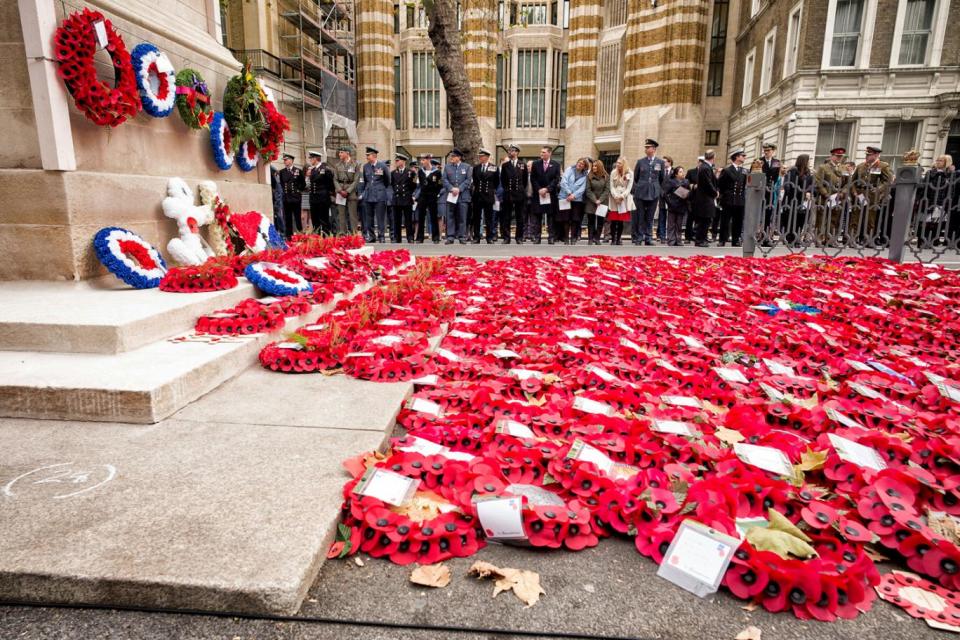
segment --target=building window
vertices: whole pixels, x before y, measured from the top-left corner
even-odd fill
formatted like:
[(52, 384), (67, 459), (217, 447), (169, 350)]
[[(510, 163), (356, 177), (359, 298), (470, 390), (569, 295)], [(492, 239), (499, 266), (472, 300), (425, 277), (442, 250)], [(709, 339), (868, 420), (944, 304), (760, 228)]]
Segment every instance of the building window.
[(561, 27), (564, 29), (569, 29), (570, 17), (570, 0), (562, 0), (561, 5)]
[(719, 146), (720, 138), (720, 130), (705, 130), (704, 143), (705, 147), (715, 147)]
[(912, 149), (916, 148), (917, 137), (919, 126), (918, 121), (908, 122), (897, 120), (885, 122), (882, 145), (883, 153), (880, 159), (890, 164), (894, 172), (902, 163), (902, 155)]
[(800, 31), (801, 30), (802, 4), (800, 4), (792, 10), (788, 18), (788, 24), (783, 73), (784, 79), (796, 72), (799, 53)]
[(750, 11), (750, 16), (752, 17), (758, 14), (760, 10), (761, 0), (751, 0)]
[(422, 29), (428, 28), (428, 22), (425, 9), (423, 5), (418, 3), (416, 4), (410, 3), (406, 5), (406, 28), (409, 29), (413, 28)]
[(598, 158), (603, 164), (608, 173), (612, 171), (617, 160), (620, 156), (619, 151), (601, 151)]
[(604, 4), (606, 8), (605, 23), (605, 27), (613, 27), (626, 24), (627, 18), (627, 0), (606, 0)]
[(520, 24), (525, 26), (532, 25), (544, 25), (548, 24), (548, 7), (546, 2), (522, 2), (520, 8)]
[(742, 100), (742, 106), (747, 106), (752, 100), (753, 88), (755, 69), (755, 63), (756, 51), (754, 48), (746, 57), (744, 65), (743, 87)]
[(555, 26), (558, 24), (559, 13), (558, 4), (559, 4), (558, 0), (552, 0), (550, 4), (550, 23)]
[(621, 94), (621, 75), (620, 71), (621, 59), (621, 53), (620, 40), (611, 44), (603, 46), (599, 53), (596, 85), (598, 89), (598, 106), (597, 110), (598, 126), (612, 126), (617, 124), (619, 116), (619, 98)]
[(520, 50), (517, 54), (517, 109), (516, 126), (520, 128), (545, 127), (545, 106), (546, 86), (547, 50)]
[(555, 81), (553, 87), (551, 118), (551, 125), (556, 128), (563, 128), (566, 124), (566, 109), (568, 74), (568, 54), (557, 51), (554, 54), (554, 76)]
[(511, 93), (510, 89), (511, 79), (510, 56), (497, 55), (497, 98), (496, 121), (496, 128), (501, 129), (509, 126), (510, 106), (510, 101)]
[(413, 127), (419, 129), (440, 127), (440, 78), (434, 60), (433, 52), (415, 52), (413, 56)]
[(711, 30), (710, 51), (707, 85), (707, 96), (722, 96), (723, 80), (729, 6), (729, 0), (715, 0), (714, 5)]
[(864, 10), (864, 0), (837, 0), (831, 46), (830, 67), (851, 67), (856, 65), (860, 41)]
[(774, 28), (767, 35), (764, 41), (762, 65), (761, 69), (760, 90), (761, 95), (767, 93), (770, 89), (772, 85), (773, 72), (776, 42), (776, 29)]
[(899, 55), (898, 64), (903, 65), (922, 65), (926, 63), (928, 48), (936, 4), (936, 0), (906, 0), (906, 4)]
[(829, 158), (831, 150), (838, 147), (842, 147), (850, 150), (853, 130), (853, 122), (823, 121), (819, 123), (814, 160), (814, 167), (817, 167)]
[(400, 19), (401, 15), (399, 3), (395, 3), (393, 7), (393, 24), (394, 34), (400, 34)]
[(398, 129), (404, 129), (403, 111), (402, 78), (402, 66), (400, 57), (394, 57), (394, 83), (395, 105), (395, 127)]

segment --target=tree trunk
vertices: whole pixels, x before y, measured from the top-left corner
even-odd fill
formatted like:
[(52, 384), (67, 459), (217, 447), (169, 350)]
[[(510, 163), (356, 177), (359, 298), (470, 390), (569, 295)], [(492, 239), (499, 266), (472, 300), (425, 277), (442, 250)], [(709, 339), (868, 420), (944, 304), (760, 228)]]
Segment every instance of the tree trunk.
[(429, 23), (428, 34), (435, 51), (435, 62), (446, 93), (449, 108), (450, 126), (452, 131), (454, 146), (464, 153), (464, 161), (476, 165), (478, 152), (482, 145), (482, 140), (477, 116), (460, 40), (460, 33), (457, 25), (456, 4), (455, 0), (425, 0), (424, 4)]

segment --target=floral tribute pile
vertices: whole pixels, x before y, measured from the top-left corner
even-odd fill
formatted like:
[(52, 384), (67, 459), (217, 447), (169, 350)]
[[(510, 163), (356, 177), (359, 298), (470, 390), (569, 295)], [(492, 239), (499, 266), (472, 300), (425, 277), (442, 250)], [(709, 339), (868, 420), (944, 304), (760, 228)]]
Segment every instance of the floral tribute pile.
[[(330, 557), (362, 552), (401, 564), (426, 564), (471, 555), (487, 543), (477, 510), (488, 497), (519, 497), (525, 545), (578, 551), (612, 535), (631, 536), (639, 553), (659, 564), (682, 522), (690, 519), (742, 540), (721, 582), (734, 596), (806, 619), (852, 618), (872, 607), (881, 577), (871, 557), (879, 547), (946, 589), (960, 588), (960, 443), (959, 276), (946, 271), (869, 259), (669, 259), (649, 257), (520, 258), (482, 263), (450, 257), (425, 263), (407, 285), (369, 295), (362, 309), (345, 304), (283, 345), (271, 345), (260, 356), (264, 365), (280, 371), (319, 371), (341, 364), (349, 374), (372, 379), (415, 378), (416, 392), (397, 417), (403, 431), (386, 454), (368, 453), (344, 463), (354, 477), (343, 487), (342, 522)], [(413, 491), (395, 505), (359, 491), (373, 469), (413, 479)], [(451, 329), (433, 353), (424, 345), (443, 321)]]

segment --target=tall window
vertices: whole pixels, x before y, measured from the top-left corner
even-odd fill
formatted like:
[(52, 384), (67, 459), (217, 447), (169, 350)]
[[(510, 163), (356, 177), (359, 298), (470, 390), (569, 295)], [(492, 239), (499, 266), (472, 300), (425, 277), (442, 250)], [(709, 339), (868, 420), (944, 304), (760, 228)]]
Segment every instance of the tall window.
[(864, 0), (837, 0), (833, 34), (831, 48), (830, 65), (836, 67), (851, 67), (856, 65), (860, 41), (864, 10)]
[(621, 75), (620, 71), (621, 57), (620, 41), (618, 40), (601, 48), (599, 53), (597, 78), (596, 82), (598, 89), (598, 107), (597, 111), (598, 125), (603, 126), (609, 126), (616, 125), (620, 114), (619, 109), (619, 98), (621, 94)]
[(520, 7), (520, 15), (519, 20), (521, 25), (543, 25), (548, 24), (548, 6), (546, 2), (523, 2)]
[(419, 129), (440, 127), (440, 80), (432, 52), (415, 52), (413, 56), (413, 127)]
[(425, 9), (423, 5), (418, 3), (415, 4), (411, 2), (406, 5), (406, 29), (416, 28), (419, 29), (428, 27), (428, 23)]
[(788, 18), (788, 28), (784, 62), (783, 75), (784, 79), (796, 71), (799, 54), (799, 48), (801, 24), (801, 19), (802, 3), (792, 10)]
[(560, 21), (562, 29), (569, 29), (570, 15), (570, 0), (561, 0), (561, 17)]
[(817, 167), (828, 159), (832, 149), (839, 147), (850, 149), (853, 129), (853, 122), (822, 121), (819, 123), (816, 144), (816, 149), (814, 159), (814, 167)]
[(937, 0), (907, 0), (906, 5), (902, 36), (898, 64), (905, 65), (921, 65), (926, 63), (928, 44), (932, 28), (933, 18)]
[(511, 59), (509, 56), (497, 55), (497, 93), (496, 128), (504, 128), (509, 126), (509, 122), (511, 99)]
[(554, 81), (552, 95), (551, 126), (562, 128), (566, 126), (566, 110), (567, 94), (568, 72), (568, 54), (554, 51), (553, 73)]
[(742, 100), (742, 106), (747, 106), (752, 100), (755, 69), (755, 63), (756, 51), (754, 48), (746, 57), (744, 65), (743, 87)]
[(902, 163), (902, 155), (916, 146), (919, 123), (915, 121), (909, 122), (896, 120), (885, 122), (882, 146), (883, 152), (881, 159), (890, 164), (892, 169), (896, 170)]
[(729, 0), (715, 0), (714, 5), (711, 29), (710, 52), (707, 85), (707, 96), (721, 96), (723, 89), (723, 80), (729, 6)]
[(711, 129), (705, 131), (704, 142), (705, 147), (715, 147), (719, 146), (720, 140), (720, 130)]
[(519, 50), (517, 54), (517, 109), (516, 126), (520, 128), (545, 127), (545, 111), (547, 56), (547, 50)]
[(394, 83), (395, 105), (395, 127), (398, 129), (405, 129), (402, 110), (403, 104), (402, 85), (402, 66), (400, 57), (394, 57)]
[(393, 7), (393, 24), (394, 34), (400, 34), (400, 17), (401, 19), (400, 4), (396, 2)]
[(761, 0), (751, 0), (751, 4), (750, 15), (752, 17), (759, 13), (760, 8)]
[(764, 41), (762, 67), (761, 66), (760, 95), (767, 93), (770, 89), (772, 85), (773, 71), (775, 54), (776, 32), (774, 28), (766, 37)]
[(627, 20), (627, 0), (605, 0), (604, 4), (606, 8), (605, 27), (613, 27), (625, 24)]

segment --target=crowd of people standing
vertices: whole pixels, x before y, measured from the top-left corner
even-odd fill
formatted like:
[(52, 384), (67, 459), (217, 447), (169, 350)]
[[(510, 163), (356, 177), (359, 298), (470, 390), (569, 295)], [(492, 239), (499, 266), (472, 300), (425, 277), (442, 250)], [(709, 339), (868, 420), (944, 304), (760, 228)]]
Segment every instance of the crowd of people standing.
[[(341, 148), (338, 163), (327, 164), (319, 151), (309, 151), (309, 167), (296, 168), (293, 155), (284, 154), (284, 168), (273, 172), (276, 222), (288, 236), (302, 230), (303, 199), (308, 201), (313, 231), (337, 236), (361, 231), (367, 242), (424, 242), (428, 237), (435, 243), (525, 242), (577, 244), (586, 233), (586, 243), (622, 245), (624, 231), (629, 224), (628, 240), (638, 246), (655, 244), (742, 245), (748, 173), (761, 172), (766, 180), (763, 200), (764, 243), (879, 246), (889, 238), (891, 216), (884, 214), (896, 185), (890, 165), (880, 160), (881, 149), (868, 145), (865, 160), (858, 164), (846, 158), (845, 148), (836, 147), (819, 167), (812, 167), (808, 154), (800, 154), (790, 168), (776, 156), (776, 144), (764, 143), (762, 156), (748, 165), (746, 151), (737, 148), (721, 163), (710, 149), (689, 169), (674, 164), (672, 157), (660, 154), (657, 140), (645, 139), (644, 154), (631, 168), (626, 157), (618, 158), (609, 172), (602, 161), (583, 156), (565, 169), (552, 157), (552, 148), (544, 145), (537, 160), (520, 160), (520, 148), (511, 145), (500, 163), (491, 161), (491, 152), (481, 148), (476, 166), (467, 164), (460, 149), (451, 150), (444, 163), (427, 153), (414, 159), (397, 152), (392, 163), (381, 160), (377, 148), (366, 147), (366, 163), (355, 162), (351, 148)], [(941, 156), (924, 177), (916, 198), (915, 215), (918, 235), (956, 241), (960, 231), (960, 181), (949, 156)]]

